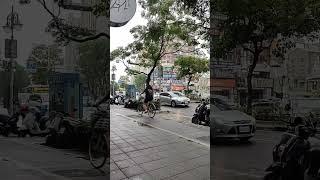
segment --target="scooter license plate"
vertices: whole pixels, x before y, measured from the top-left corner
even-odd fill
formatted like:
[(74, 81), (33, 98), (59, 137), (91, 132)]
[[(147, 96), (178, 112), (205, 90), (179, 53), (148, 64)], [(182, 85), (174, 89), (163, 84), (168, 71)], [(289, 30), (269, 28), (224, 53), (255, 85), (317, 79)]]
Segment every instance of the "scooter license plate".
[(239, 126), (239, 132), (242, 133), (249, 133), (250, 131), (250, 126)]

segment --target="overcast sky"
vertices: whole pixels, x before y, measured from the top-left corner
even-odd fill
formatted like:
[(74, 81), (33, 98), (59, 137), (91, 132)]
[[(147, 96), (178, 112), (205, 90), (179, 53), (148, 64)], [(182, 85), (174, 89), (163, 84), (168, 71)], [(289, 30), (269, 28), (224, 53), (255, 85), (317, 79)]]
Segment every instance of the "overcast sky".
[[(131, 43), (134, 39), (130, 32), (130, 30), (134, 27), (138, 25), (144, 25), (148, 22), (141, 15), (142, 9), (140, 5), (137, 5), (137, 10), (133, 18), (125, 25), (121, 27), (111, 27), (110, 30), (110, 38), (111, 36), (110, 42), (110, 46), (111, 52), (119, 47), (124, 47)], [(118, 80), (121, 75), (126, 75), (125, 70), (125, 66), (121, 63), (111, 62), (110, 70), (114, 64), (117, 68), (116, 75), (116, 80)]]
[[(22, 30), (15, 32), (15, 38), (18, 42), (18, 58), (16, 59), (18, 63), (24, 65), (26, 60), (28, 57), (32, 48), (32, 44), (36, 44), (43, 43), (48, 44), (52, 43), (53, 39), (52, 39), (50, 34), (45, 33), (45, 29), (50, 17), (42, 7), (38, 3), (36, 0), (32, 0), (32, 3), (28, 5), (20, 5), (18, 0), (16, 0), (15, 11), (19, 13), (21, 22), (23, 26)], [(6, 24), (6, 17), (11, 11), (12, 0), (0, 0), (0, 27), (1, 25), (0, 32), (0, 44), (1, 56), (4, 57), (4, 39), (10, 38), (10, 34), (5, 33), (2, 27)]]
[[(16, 59), (18, 63), (24, 66), (30, 54), (32, 49), (35, 44), (54, 44), (54, 39), (50, 33), (46, 33), (45, 30), (51, 17), (39, 3), (37, 0), (31, 0), (31, 4), (24, 5), (20, 5), (18, 0), (0, 0), (0, 47), (0, 51), (1, 57), (4, 57), (4, 41), (6, 38), (10, 38), (10, 34), (6, 33), (2, 28), (6, 23), (6, 18), (11, 11), (11, 7), (14, 1), (14, 11), (18, 13), (20, 17), (20, 20), (23, 26), (21, 31), (15, 31), (15, 38), (18, 42), (18, 58)], [(61, 17), (65, 18), (67, 14), (72, 13), (79, 18), (79, 12), (67, 10), (61, 10)], [(51, 1), (47, 1), (47, 5), (52, 12), (57, 13), (58, 11), (57, 6), (53, 6), (53, 3), (48, 3)], [(82, 0), (72, 0), (75, 2), (79, 2)], [(64, 49), (64, 47), (61, 48)]]

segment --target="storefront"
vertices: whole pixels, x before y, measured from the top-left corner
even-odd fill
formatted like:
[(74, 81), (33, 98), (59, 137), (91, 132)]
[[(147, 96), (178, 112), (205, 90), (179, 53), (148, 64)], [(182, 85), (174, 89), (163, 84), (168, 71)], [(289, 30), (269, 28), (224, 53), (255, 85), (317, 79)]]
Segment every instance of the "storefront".
[(83, 113), (82, 114), (83, 109), (82, 88), (80, 83), (80, 79), (79, 74), (75, 73), (54, 73), (49, 76), (49, 107), (50, 111), (56, 111), (69, 113), (72, 117), (79, 118), (81, 118)]
[(210, 94), (213, 94), (225, 96), (232, 100), (234, 100), (234, 96), (235, 86), (236, 84), (235, 79), (211, 79), (210, 82)]

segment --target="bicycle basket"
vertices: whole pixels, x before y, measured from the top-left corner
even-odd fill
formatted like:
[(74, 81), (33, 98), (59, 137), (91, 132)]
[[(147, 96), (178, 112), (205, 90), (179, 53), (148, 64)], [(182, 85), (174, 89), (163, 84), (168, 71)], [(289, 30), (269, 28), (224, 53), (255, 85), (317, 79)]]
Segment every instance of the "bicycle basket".
[(110, 115), (109, 111), (96, 111), (96, 112), (92, 114), (93, 129), (94, 128), (96, 130), (108, 131), (110, 127)]

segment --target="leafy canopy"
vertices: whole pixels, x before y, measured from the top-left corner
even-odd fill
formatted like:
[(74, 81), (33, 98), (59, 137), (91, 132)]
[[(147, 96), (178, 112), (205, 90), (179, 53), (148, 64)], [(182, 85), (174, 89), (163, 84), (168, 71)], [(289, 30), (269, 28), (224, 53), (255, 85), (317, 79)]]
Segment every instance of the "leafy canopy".
[(285, 53), (286, 49), (293, 47), (295, 38), (308, 37), (312, 39), (315, 37), (314, 32), (318, 31), (320, 27), (319, 12), (317, 3), (313, 0), (307, 0), (303, 1), (297, 0), (214, 0), (214, 11), (212, 15), (216, 17), (212, 20), (213, 30), (221, 30), (220, 38), (214, 39), (213, 54), (217, 57), (221, 57), (235, 48), (240, 46), (253, 54), (262, 52), (265, 49), (270, 48), (273, 43), (277, 44), (274, 50), (274, 55), (281, 56)]
[[(121, 47), (115, 50), (111, 54), (111, 59), (122, 59), (127, 67), (127, 71), (132, 74), (143, 74), (147, 75), (147, 85), (150, 81), (150, 77), (156, 67), (159, 66), (163, 57), (169, 54), (175, 54), (187, 52), (196, 52), (195, 48), (191, 50), (187, 47), (196, 47), (199, 43), (195, 32), (197, 32), (197, 28), (188, 26), (184, 21), (180, 21), (184, 13), (176, 11), (175, 12), (176, 2), (172, 0), (162, 0), (158, 1), (148, 0), (141, 0), (140, 3), (143, 8), (143, 17), (147, 19), (148, 23), (145, 25), (140, 25), (133, 28), (130, 31), (135, 40), (126, 47)], [(148, 69), (148, 73), (137, 70), (131, 66), (137, 66)]]
[(80, 44), (80, 61), (79, 65), (80, 65), (81, 72), (84, 76), (88, 84), (91, 94), (95, 96), (102, 96), (106, 95), (106, 92), (109, 92), (110, 70), (110, 62), (109, 58), (110, 52), (109, 42), (103, 39), (99, 39), (97, 40), (91, 41)]
[(186, 77), (191, 78), (195, 75), (199, 73), (209, 72), (209, 61), (206, 59), (193, 56), (180, 56), (182, 57), (178, 57), (174, 64), (178, 71), (178, 78), (182, 78)]

